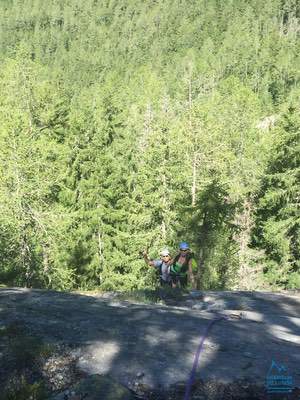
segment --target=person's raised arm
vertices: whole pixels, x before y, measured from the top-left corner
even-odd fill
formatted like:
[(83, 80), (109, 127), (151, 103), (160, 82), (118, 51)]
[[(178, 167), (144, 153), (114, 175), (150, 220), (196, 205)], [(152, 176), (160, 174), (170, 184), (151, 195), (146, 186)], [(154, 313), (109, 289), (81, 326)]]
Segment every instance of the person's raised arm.
[(150, 260), (146, 251), (143, 252), (143, 257), (146, 264), (150, 266), (154, 266), (154, 262), (151, 260)]

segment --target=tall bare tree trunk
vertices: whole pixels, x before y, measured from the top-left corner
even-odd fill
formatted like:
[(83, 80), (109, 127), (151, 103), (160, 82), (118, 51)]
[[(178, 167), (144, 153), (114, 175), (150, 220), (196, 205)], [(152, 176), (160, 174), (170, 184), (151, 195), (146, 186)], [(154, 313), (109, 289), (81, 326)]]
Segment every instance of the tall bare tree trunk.
[[(192, 161), (192, 182), (191, 189), (192, 207), (195, 207), (196, 203), (197, 187), (197, 146), (198, 145), (193, 142), (194, 144), (193, 148)], [(193, 104), (192, 99), (192, 67), (191, 65), (189, 70), (188, 87), (188, 110), (189, 120), (188, 124), (189, 128), (189, 136), (192, 138), (194, 134), (193, 124), (192, 109)]]
[(196, 203), (196, 174), (197, 170), (196, 169), (197, 165), (196, 164), (196, 155), (194, 152), (193, 163), (193, 167), (192, 165), (193, 170), (192, 181), (192, 187), (191, 191), (192, 197), (192, 207), (195, 207)]
[(22, 268), (24, 272), (25, 280), (25, 287), (28, 288), (31, 286), (31, 281), (32, 275), (30, 257), (31, 259), (30, 249), (25, 236), (23, 234), (20, 240), (20, 255)]
[(164, 242), (166, 242), (167, 232), (167, 225), (166, 221), (167, 209), (167, 202), (166, 193), (167, 187), (166, 176), (164, 172), (162, 176), (163, 192), (163, 199), (162, 197), (163, 205), (163, 212), (161, 228), (162, 238)]
[(49, 273), (50, 269), (49, 258), (49, 253), (48, 246), (45, 243), (43, 244), (42, 245), (43, 266), (43, 272), (45, 276), (48, 280), (48, 284), (50, 287), (51, 283), (51, 277)]
[[(104, 246), (103, 235), (101, 231), (99, 229), (98, 231), (97, 237), (98, 243), (98, 253), (100, 270), (102, 270), (105, 262), (104, 253)], [(101, 272), (99, 275), (100, 284), (101, 283), (102, 277)]]
[(255, 269), (251, 264), (251, 260), (253, 265), (254, 263), (255, 255), (249, 247), (251, 231), (253, 224), (252, 216), (253, 208), (251, 199), (245, 199), (243, 206), (243, 210), (241, 214), (237, 215), (235, 219), (236, 224), (240, 227), (240, 233), (235, 236), (234, 240), (238, 243), (239, 247), (238, 255), (239, 259), (239, 263), (238, 280), (237, 278), (238, 286), (236, 289), (249, 290), (253, 290), (257, 289), (258, 282), (257, 281), (257, 274), (261, 270), (258, 265)]

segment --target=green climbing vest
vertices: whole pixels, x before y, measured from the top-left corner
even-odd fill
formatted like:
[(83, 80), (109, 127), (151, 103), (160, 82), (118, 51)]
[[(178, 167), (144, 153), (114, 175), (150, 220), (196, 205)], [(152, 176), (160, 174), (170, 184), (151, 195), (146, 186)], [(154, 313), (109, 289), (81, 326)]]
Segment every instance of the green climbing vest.
[(184, 263), (182, 264), (181, 265), (178, 261), (180, 257), (179, 253), (175, 258), (173, 263), (170, 268), (170, 273), (174, 275), (181, 276), (183, 277), (187, 275), (189, 263), (190, 260), (192, 260), (192, 268), (193, 272), (196, 272), (197, 268), (197, 264), (195, 259), (194, 258), (193, 253), (191, 253), (187, 255), (187, 256)]

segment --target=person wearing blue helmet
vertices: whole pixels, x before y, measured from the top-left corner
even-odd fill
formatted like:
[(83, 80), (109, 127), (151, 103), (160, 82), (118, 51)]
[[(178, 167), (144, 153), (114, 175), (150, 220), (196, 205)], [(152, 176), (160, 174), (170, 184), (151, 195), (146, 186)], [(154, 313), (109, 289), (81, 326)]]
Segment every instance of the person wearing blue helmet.
[(182, 241), (179, 245), (179, 252), (173, 259), (169, 261), (171, 281), (172, 283), (172, 287), (174, 288), (178, 287), (183, 288), (187, 287), (188, 281), (191, 283), (192, 288), (196, 288), (196, 280), (194, 275), (194, 271), (196, 263), (193, 253), (190, 250), (188, 243)]

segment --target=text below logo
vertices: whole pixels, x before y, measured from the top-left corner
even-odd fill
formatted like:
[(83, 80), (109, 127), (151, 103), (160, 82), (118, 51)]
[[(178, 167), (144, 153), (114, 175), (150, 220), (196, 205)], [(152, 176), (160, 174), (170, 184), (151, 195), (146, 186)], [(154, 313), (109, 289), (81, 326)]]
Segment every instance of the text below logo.
[(266, 381), (266, 388), (268, 393), (290, 393), (293, 388), (293, 380), (292, 376), (288, 374), (288, 371), (285, 365), (281, 365), (277, 364), (273, 359), (271, 366), (267, 374)]

